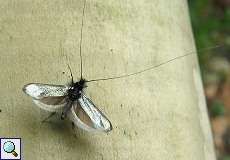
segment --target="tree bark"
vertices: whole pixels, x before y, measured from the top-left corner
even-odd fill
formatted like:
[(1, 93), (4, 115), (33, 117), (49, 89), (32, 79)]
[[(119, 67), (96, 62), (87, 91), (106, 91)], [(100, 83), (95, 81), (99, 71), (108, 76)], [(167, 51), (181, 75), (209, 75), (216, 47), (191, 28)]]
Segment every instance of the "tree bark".
[[(22, 137), (22, 152), (24, 159), (43, 160), (72, 160), (81, 159), (90, 160), (105, 159), (124, 160), (128, 159), (161, 160), (215, 160), (211, 133), (196, 55), (192, 55), (176, 60), (152, 70), (126, 78), (88, 83), (86, 93), (93, 101), (109, 118), (113, 125), (113, 129), (109, 134), (97, 133), (88, 133), (78, 129), (72, 130), (69, 121), (61, 121), (59, 117), (53, 118), (50, 123), (40, 123), (47, 115), (33, 104), (30, 98), (23, 94), (22, 89), (24, 84), (34, 82), (56, 84), (65, 84), (70, 81), (67, 63), (71, 66), (75, 80), (80, 77), (80, 65), (79, 48), (83, 1), (56, 0), (50, 1), (36, 0), (32, 1), (24, 0), (14, 0), (8, 1), (0, 0), (0, 51), (1, 55), (0, 94), (1, 106), (0, 137)], [(195, 50), (194, 42), (188, 13), (187, 2), (183, 0), (164, 1), (140, 0), (125, 1), (121, 0), (93, 1), (88, 0), (86, 4), (83, 31), (82, 51), (83, 61), (83, 75), (87, 80), (121, 75), (131, 73), (156, 65), (173, 58)]]

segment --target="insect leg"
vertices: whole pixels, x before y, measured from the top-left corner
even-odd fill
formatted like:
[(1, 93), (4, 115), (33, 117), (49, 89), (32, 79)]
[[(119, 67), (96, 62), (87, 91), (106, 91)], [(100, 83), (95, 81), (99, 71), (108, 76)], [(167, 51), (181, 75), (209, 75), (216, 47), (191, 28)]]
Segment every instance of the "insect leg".
[(73, 131), (75, 129), (75, 125), (74, 122), (71, 122), (72, 128)]
[(71, 109), (72, 105), (73, 102), (71, 101), (69, 101), (64, 107), (63, 111), (61, 115), (61, 120), (64, 120), (67, 116), (68, 111)]
[(52, 112), (50, 115), (43, 120), (42, 121), (43, 124), (45, 122), (56, 114), (56, 112)]

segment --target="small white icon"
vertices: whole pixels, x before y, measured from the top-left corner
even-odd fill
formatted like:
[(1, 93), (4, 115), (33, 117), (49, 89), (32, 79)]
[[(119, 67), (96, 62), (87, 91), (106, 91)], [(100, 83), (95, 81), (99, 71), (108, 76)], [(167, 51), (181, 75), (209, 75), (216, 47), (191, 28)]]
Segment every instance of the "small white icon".
[(5, 152), (12, 154), (16, 157), (18, 156), (17, 152), (15, 150), (15, 145), (12, 141), (8, 141), (4, 143), (3, 148)]
[(20, 160), (22, 159), (21, 154), (21, 138), (0, 138), (0, 160)]

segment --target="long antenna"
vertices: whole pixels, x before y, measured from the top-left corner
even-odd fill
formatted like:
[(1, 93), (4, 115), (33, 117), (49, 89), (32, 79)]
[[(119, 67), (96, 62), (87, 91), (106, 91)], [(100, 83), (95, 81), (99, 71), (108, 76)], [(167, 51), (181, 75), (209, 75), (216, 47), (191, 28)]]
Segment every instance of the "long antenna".
[(73, 85), (74, 81), (74, 80), (73, 76), (70, 65), (69, 64), (69, 60), (67, 56), (64, 51), (63, 46), (62, 48), (62, 43), (60, 43), (61, 51), (61, 53), (63, 53), (66, 59), (67, 65), (71, 75), (71, 80)]
[(73, 76), (71, 69), (69, 65), (70, 64), (67, 64), (69, 71), (70, 71), (72, 84), (74, 83)]
[[(143, 73), (144, 72), (157, 68), (163, 65), (171, 62), (175, 60), (180, 59), (187, 56), (194, 54), (196, 54), (196, 51), (192, 51), (192, 52), (179, 56), (173, 58), (166, 61), (150, 67), (143, 69), (139, 71), (127, 74), (126, 74), (119, 76), (110, 77), (106, 78), (102, 78), (94, 79), (86, 81), (87, 82), (102, 81), (117, 79), (123, 78), (127, 77), (132, 76)], [(217, 45), (215, 46), (202, 49), (198, 50), (201, 51), (208, 50), (218, 48), (223, 45)]]
[(80, 61), (81, 65), (80, 63), (80, 67), (81, 71), (80, 69), (81, 75), (81, 80), (82, 78), (83, 67), (82, 60), (82, 38), (83, 32), (84, 18), (85, 12), (86, 0), (84, 0), (84, 4), (82, 14), (82, 19), (81, 28), (80, 43), (80, 49), (79, 47), (80, 53)]

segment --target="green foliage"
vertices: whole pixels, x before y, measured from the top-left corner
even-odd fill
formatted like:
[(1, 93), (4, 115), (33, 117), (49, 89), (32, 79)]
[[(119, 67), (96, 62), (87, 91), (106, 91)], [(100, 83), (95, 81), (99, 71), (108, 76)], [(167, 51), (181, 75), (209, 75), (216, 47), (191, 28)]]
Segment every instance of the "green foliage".
[(224, 106), (223, 102), (219, 100), (216, 100), (212, 102), (210, 106), (210, 111), (213, 117), (219, 116), (224, 114)]
[(216, 39), (216, 35), (214, 34), (219, 34), (223, 33), (228, 30), (229, 32), (230, 20), (230, 9), (228, 8), (224, 10), (221, 9), (214, 5), (208, 0), (189, 0), (189, 5), (192, 24), (196, 41), (197, 45), (198, 48), (202, 47), (206, 47), (208, 46), (217, 44), (218, 41), (219, 43), (219, 39)]
[(226, 156), (222, 159), (220, 160), (230, 160), (230, 156)]

